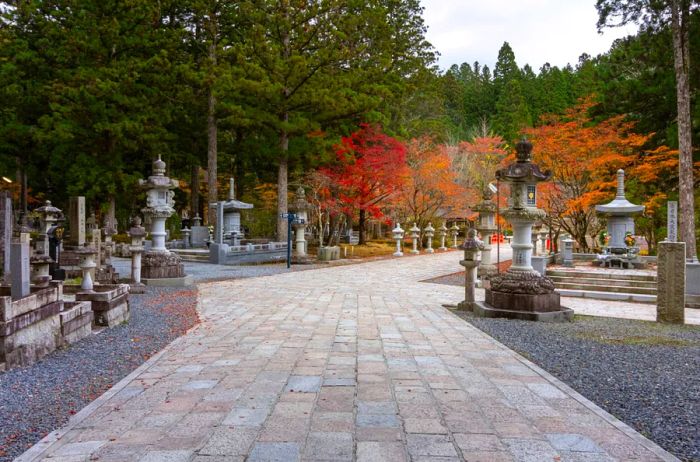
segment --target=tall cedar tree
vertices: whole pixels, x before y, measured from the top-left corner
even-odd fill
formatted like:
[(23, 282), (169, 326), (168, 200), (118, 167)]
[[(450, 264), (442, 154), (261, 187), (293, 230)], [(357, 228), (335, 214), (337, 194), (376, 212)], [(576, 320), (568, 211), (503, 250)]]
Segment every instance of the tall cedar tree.
[(310, 2), (291, 0), (247, 0), (238, 3), (241, 15), (245, 17), (251, 32), (244, 44), (239, 64), (246, 72), (247, 82), (244, 86), (247, 97), (244, 101), (253, 120), (277, 134), (278, 194), (278, 209), (277, 238), (285, 240), (287, 231), (285, 221), (280, 217), (287, 209), (288, 173), (290, 160), (290, 141), (311, 131), (335, 125), (344, 120), (360, 120), (393, 92), (401, 89), (413, 74), (431, 64), (435, 59), (431, 47), (424, 39), (425, 27), (421, 16), (422, 10), (418, 0), (403, 1), (325, 0)]
[(599, 15), (598, 28), (627, 24), (631, 22), (641, 24), (644, 28), (655, 29), (670, 27), (673, 39), (674, 68), (676, 77), (679, 160), (679, 204), (680, 208), (679, 225), (680, 237), (686, 244), (686, 258), (697, 259), (695, 221), (693, 162), (691, 110), (691, 98), (689, 81), (690, 65), (690, 42), (689, 35), (691, 10), (697, 8), (700, 3), (696, 0), (597, 0), (596, 5)]

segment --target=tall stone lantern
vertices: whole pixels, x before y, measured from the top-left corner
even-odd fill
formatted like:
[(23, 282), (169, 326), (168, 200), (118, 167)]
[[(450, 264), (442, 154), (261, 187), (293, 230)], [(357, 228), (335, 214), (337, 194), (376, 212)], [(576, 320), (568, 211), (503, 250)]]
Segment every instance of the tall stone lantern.
[(131, 273), (132, 277), (131, 290), (132, 293), (143, 293), (144, 291), (143, 285), (141, 282), (142, 258), (142, 254), (144, 250), (143, 241), (146, 235), (146, 232), (143, 226), (141, 226), (141, 218), (137, 216), (132, 220), (132, 227), (127, 231), (131, 239), (130, 251), (131, 255)]
[(481, 251), (481, 262), (478, 268), (478, 276), (487, 278), (496, 273), (498, 268), (492, 263), (491, 252), (491, 236), (498, 231), (495, 218), (497, 205), (492, 201), (493, 193), (489, 188), (484, 188), (482, 196), (482, 201), (476, 206), (472, 208), (479, 213), (479, 220), (477, 230), (481, 235), (483, 239), (483, 247)]
[[(146, 207), (141, 209), (145, 216), (149, 218), (151, 223), (150, 231), (152, 242), (151, 250), (144, 253), (142, 265), (142, 277), (147, 284), (154, 284), (151, 280), (184, 278), (184, 267), (179, 256), (169, 251), (165, 246), (166, 233), (165, 226), (166, 220), (175, 212), (174, 205), (174, 189), (178, 187), (178, 181), (165, 176), (166, 164), (159, 156), (153, 163), (153, 174), (146, 180), (139, 180), (140, 187), (146, 190), (147, 196), (147, 202)], [(173, 285), (178, 285), (174, 280)]]
[(414, 223), (413, 227), (408, 230), (411, 232), (412, 244), (412, 250), (409, 252), (412, 254), (419, 254), (420, 252), (417, 246), (420, 233), (420, 229), (415, 222)]
[(458, 237), (460, 229), (456, 221), (455, 221), (450, 229), (452, 236), (453, 241), (452, 248), (457, 248), (458, 246)]
[(307, 255), (307, 242), (305, 239), (305, 233), (308, 219), (307, 212), (309, 208), (309, 204), (305, 196), (305, 189), (301, 185), (296, 191), (295, 197), (291, 209), (296, 213), (296, 219), (291, 223), (294, 229), (295, 241), (295, 259), (304, 259)]
[(532, 252), (532, 228), (534, 223), (546, 216), (544, 211), (536, 207), (536, 184), (551, 178), (551, 172), (542, 172), (536, 164), (532, 163), (532, 144), (524, 139), (516, 144), (517, 156), (516, 162), (496, 172), (496, 177), (502, 182), (510, 184), (511, 195), (509, 199), (509, 206), (500, 214), (511, 223), (514, 235), (512, 244), (513, 256), (512, 265), (506, 272), (491, 277), (491, 287), (486, 290), (485, 303), (474, 302), (474, 315), (488, 317), (504, 317), (531, 320), (554, 321), (570, 321), (573, 317), (573, 310), (560, 306), (560, 294), (555, 292), (553, 282), (533, 269), (531, 262)]
[(429, 222), (428, 226), (424, 229), (424, 232), (427, 239), (427, 248), (425, 249), (426, 253), (430, 254), (434, 253), (434, 249), (432, 247), (432, 239), (435, 233), (435, 228), (431, 225), (433, 224)]
[(402, 251), (401, 243), (404, 237), (405, 231), (401, 228), (400, 223), (397, 222), (395, 227), (392, 231), (393, 238), (396, 242), (396, 252), (393, 253), (393, 256), (399, 257), (404, 255)]
[(598, 214), (607, 217), (607, 232), (611, 239), (607, 248), (626, 248), (624, 240), (627, 233), (634, 234), (635, 229), (633, 216), (641, 213), (645, 210), (645, 206), (633, 204), (626, 199), (624, 188), (624, 170), (620, 169), (617, 172), (617, 192), (615, 198), (609, 203), (602, 205), (596, 205), (595, 209)]
[(40, 224), (39, 235), (36, 245), (36, 250), (38, 254), (42, 254), (49, 257), (49, 240), (48, 231), (53, 226), (61, 219), (61, 210), (53, 206), (50, 200), (47, 200), (43, 206), (36, 209), (35, 212), (39, 213)]
[(445, 222), (443, 222), (439, 229), (438, 234), (440, 238), (440, 246), (437, 250), (445, 251), (447, 250), (446, 243), (446, 239), (448, 231), (448, 229)]

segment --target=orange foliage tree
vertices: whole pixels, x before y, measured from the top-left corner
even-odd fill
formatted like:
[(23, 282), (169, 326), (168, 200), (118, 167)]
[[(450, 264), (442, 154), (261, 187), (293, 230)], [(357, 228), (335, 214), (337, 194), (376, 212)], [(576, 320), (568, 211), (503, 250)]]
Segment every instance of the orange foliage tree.
[[(438, 215), (459, 208), (464, 197), (464, 188), (457, 183), (457, 175), (451, 167), (452, 163), (446, 145), (436, 145), (428, 136), (409, 141), (407, 145), (406, 163), (407, 167), (405, 179), (397, 194), (392, 197), (392, 203), (398, 215), (402, 215), (405, 220), (415, 221), (422, 230), (430, 221), (434, 221)], [(437, 228), (437, 222), (433, 222)]]
[[(634, 124), (623, 116), (618, 116), (599, 122), (593, 122), (588, 113), (594, 104), (591, 98), (587, 98), (561, 115), (544, 116), (542, 126), (525, 130), (534, 143), (533, 160), (544, 170), (551, 170), (553, 174), (552, 182), (542, 184), (539, 188), (540, 205), (548, 212), (547, 224), (557, 235), (561, 229), (567, 231), (583, 250), (589, 248), (585, 236), (590, 236), (595, 242), (595, 235), (600, 229), (595, 213), (595, 205), (608, 202), (614, 195), (617, 169), (626, 168), (631, 183), (655, 180), (677, 167), (677, 154), (665, 146), (650, 151), (644, 149), (653, 134), (639, 134), (633, 132)], [(661, 196), (656, 194), (647, 200), (657, 203)]]
[(383, 202), (400, 190), (405, 177), (406, 147), (399, 141), (383, 133), (380, 127), (363, 123), (359, 129), (348, 137), (344, 137), (335, 149), (337, 164), (333, 167), (320, 170), (329, 178), (338, 191), (337, 200), (344, 204), (347, 213), (359, 212), (359, 244), (365, 244), (365, 227), (368, 214), (376, 218), (383, 217), (382, 206)]

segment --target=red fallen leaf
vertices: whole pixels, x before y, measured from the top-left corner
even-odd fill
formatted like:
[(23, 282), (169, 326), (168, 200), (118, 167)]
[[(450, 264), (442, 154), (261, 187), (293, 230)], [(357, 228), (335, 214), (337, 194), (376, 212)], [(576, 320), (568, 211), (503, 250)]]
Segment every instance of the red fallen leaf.
[(76, 411), (72, 409), (68, 411), (69, 414), (74, 415), (76, 414)]

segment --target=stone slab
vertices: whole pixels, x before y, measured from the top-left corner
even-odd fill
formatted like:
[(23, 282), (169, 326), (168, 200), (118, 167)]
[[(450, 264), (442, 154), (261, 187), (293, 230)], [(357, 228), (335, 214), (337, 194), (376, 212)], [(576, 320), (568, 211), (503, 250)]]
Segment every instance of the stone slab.
[(574, 314), (573, 310), (565, 307), (560, 307), (561, 309), (557, 311), (542, 312), (526, 311), (519, 311), (495, 308), (483, 302), (478, 301), (473, 304), (473, 312), (475, 316), (493, 318), (503, 318), (535, 321), (550, 322), (569, 322), (573, 320)]
[(658, 245), (657, 268), (657, 322), (683, 324), (685, 313), (685, 286), (686, 278), (685, 273), (686, 267), (685, 242), (660, 242)]
[(194, 283), (192, 276), (188, 275), (183, 276), (185, 277), (177, 278), (159, 278), (155, 279), (146, 278), (142, 278), (142, 283), (149, 286), (164, 287), (185, 287), (193, 285)]

